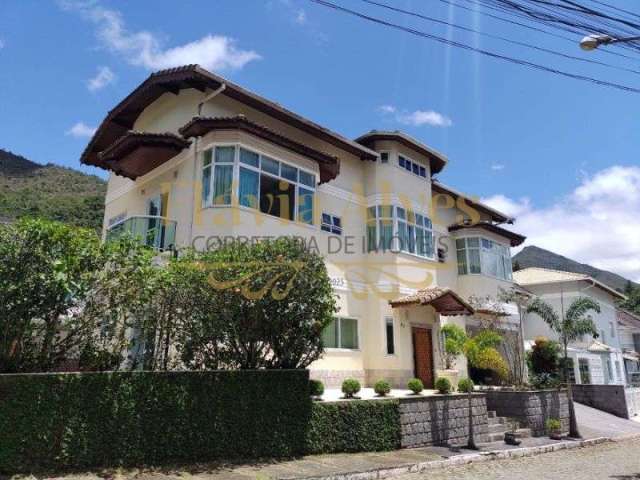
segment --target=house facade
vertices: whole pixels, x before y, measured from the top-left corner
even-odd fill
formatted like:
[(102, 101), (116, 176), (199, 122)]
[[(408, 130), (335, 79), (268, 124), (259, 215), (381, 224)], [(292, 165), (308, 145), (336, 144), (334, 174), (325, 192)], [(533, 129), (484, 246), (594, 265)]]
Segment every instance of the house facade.
[[(450, 321), (465, 327), (480, 321), (468, 298), (496, 296), (499, 290), (513, 288), (510, 248), (523, 242), (525, 238), (503, 227), (513, 219), (432, 179), (447, 166), (447, 159), (442, 154), (401, 132), (371, 131), (352, 141), (198, 66), (187, 66), (154, 73), (109, 113), (84, 151), (81, 162), (111, 171), (105, 204), (104, 238), (128, 231), (159, 249), (191, 247), (204, 251), (232, 238), (251, 241), (266, 237), (299, 236), (324, 257), (341, 311), (324, 333), (325, 355), (311, 366), (312, 374), (330, 386), (338, 386), (344, 378), (353, 377), (368, 385), (383, 377), (398, 387), (415, 375), (431, 388), (438, 370), (442, 368), (440, 326)], [(518, 329), (517, 315), (512, 311), (500, 320), (506, 329)], [(466, 363), (461, 360), (457, 368), (466, 374)]]
[(640, 386), (640, 316), (634, 314), (624, 309), (618, 309), (617, 314), (618, 326), (620, 337), (620, 344), (622, 349), (626, 374), (627, 376), (627, 383), (636, 386)]
[[(626, 377), (616, 303), (626, 296), (586, 275), (540, 268), (525, 268), (514, 273), (514, 278), (517, 283), (552, 306), (558, 315), (566, 311), (574, 300), (580, 297), (588, 297), (597, 302), (601, 309), (600, 313), (590, 312), (598, 333), (598, 339), (584, 337), (569, 345), (569, 356), (573, 361), (573, 375), (577, 384), (602, 384), (625, 385)], [(529, 347), (537, 337), (545, 337), (557, 341), (560, 337), (537, 314), (527, 314), (523, 327), (525, 341)]]

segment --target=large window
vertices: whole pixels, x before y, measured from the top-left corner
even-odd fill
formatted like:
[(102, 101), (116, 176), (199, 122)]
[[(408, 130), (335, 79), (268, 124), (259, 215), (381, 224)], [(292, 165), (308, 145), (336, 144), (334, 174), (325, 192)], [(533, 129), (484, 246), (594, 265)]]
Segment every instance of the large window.
[(589, 364), (589, 360), (584, 358), (579, 358), (578, 363), (581, 384), (591, 384), (591, 378)]
[(460, 275), (471, 274), (482, 274), (495, 277), (506, 280), (512, 280), (512, 275), (511, 256), (509, 247), (500, 244), (491, 240), (479, 237), (468, 237), (456, 239), (456, 245), (458, 264), (458, 272)]
[(367, 211), (367, 241), (368, 251), (387, 251), (396, 249), (405, 252), (427, 258), (434, 258), (434, 246), (432, 226), (430, 219), (426, 216), (404, 208), (390, 205), (370, 206)]
[(324, 348), (358, 349), (358, 323), (356, 319), (351, 318), (337, 317), (323, 330), (322, 337)]
[(237, 196), (239, 205), (258, 210), (264, 213), (288, 220), (295, 220), (309, 224), (313, 224), (313, 214), (316, 179), (315, 174), (303, 170), (265, 155), (238, 146), (217, 146), (204, 152), (202, 183), (203, 204), (207, 206), (216, 205), (231, 205), (234, 168), (237, 168), (238, 182)]

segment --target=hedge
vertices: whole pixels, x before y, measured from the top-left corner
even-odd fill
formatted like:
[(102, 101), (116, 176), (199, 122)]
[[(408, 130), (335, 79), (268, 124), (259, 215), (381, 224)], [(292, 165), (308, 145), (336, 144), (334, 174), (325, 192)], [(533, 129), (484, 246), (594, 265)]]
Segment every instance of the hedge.
[[(13, 473), (43, 470), (107, 466), (197, 462), (222, 459), (295, 456), (305, 453), (306, 434), (311, 415), (311, 402), (308, 392), (308, 370), (274, 370), (246, 371), (173, 372), (127, 372), (58, 374), (1, 375), (0, 383), (0, 473)], [(352, 420), (364, 417), (364, 410)]]
[(307, 452), (311, 454), (352, 452), (382, 451), (400, 448), (400, 423), (399, 402), (395, 400), (356, 401), (328, 403), (314, 402), (312, 409), (311, 421), (307, 433)]

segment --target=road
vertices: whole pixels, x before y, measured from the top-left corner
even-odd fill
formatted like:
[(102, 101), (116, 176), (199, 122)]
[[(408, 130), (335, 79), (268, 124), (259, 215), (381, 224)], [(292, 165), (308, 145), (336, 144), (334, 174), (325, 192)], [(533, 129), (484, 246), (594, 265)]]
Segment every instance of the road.
[(577, 449), (554, 452), (532, 457), (484, 462), (460, 467), (453, 467), (442, 470), (394, 477), (394, 480), (475, 480), (479, 479), (512, 480), (539, 480), (543, 479), (564, 480), (629, 480), (640, 479), (640, 439), (635, 439), (603, 444)]

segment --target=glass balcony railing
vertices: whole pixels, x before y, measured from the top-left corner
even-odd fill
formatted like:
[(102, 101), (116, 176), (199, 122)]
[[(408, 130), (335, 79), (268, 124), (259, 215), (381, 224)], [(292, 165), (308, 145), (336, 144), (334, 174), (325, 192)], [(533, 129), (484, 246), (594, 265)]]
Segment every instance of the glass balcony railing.
[(106, 239), (108, 241), (116, 239), (123, 235), (127, 235), (139, 239), (143, 244), (160, 251), (171, 250), (175, 246), (176, 222), (159, 216), (132, 216), (113, 225), (107, 230)]

